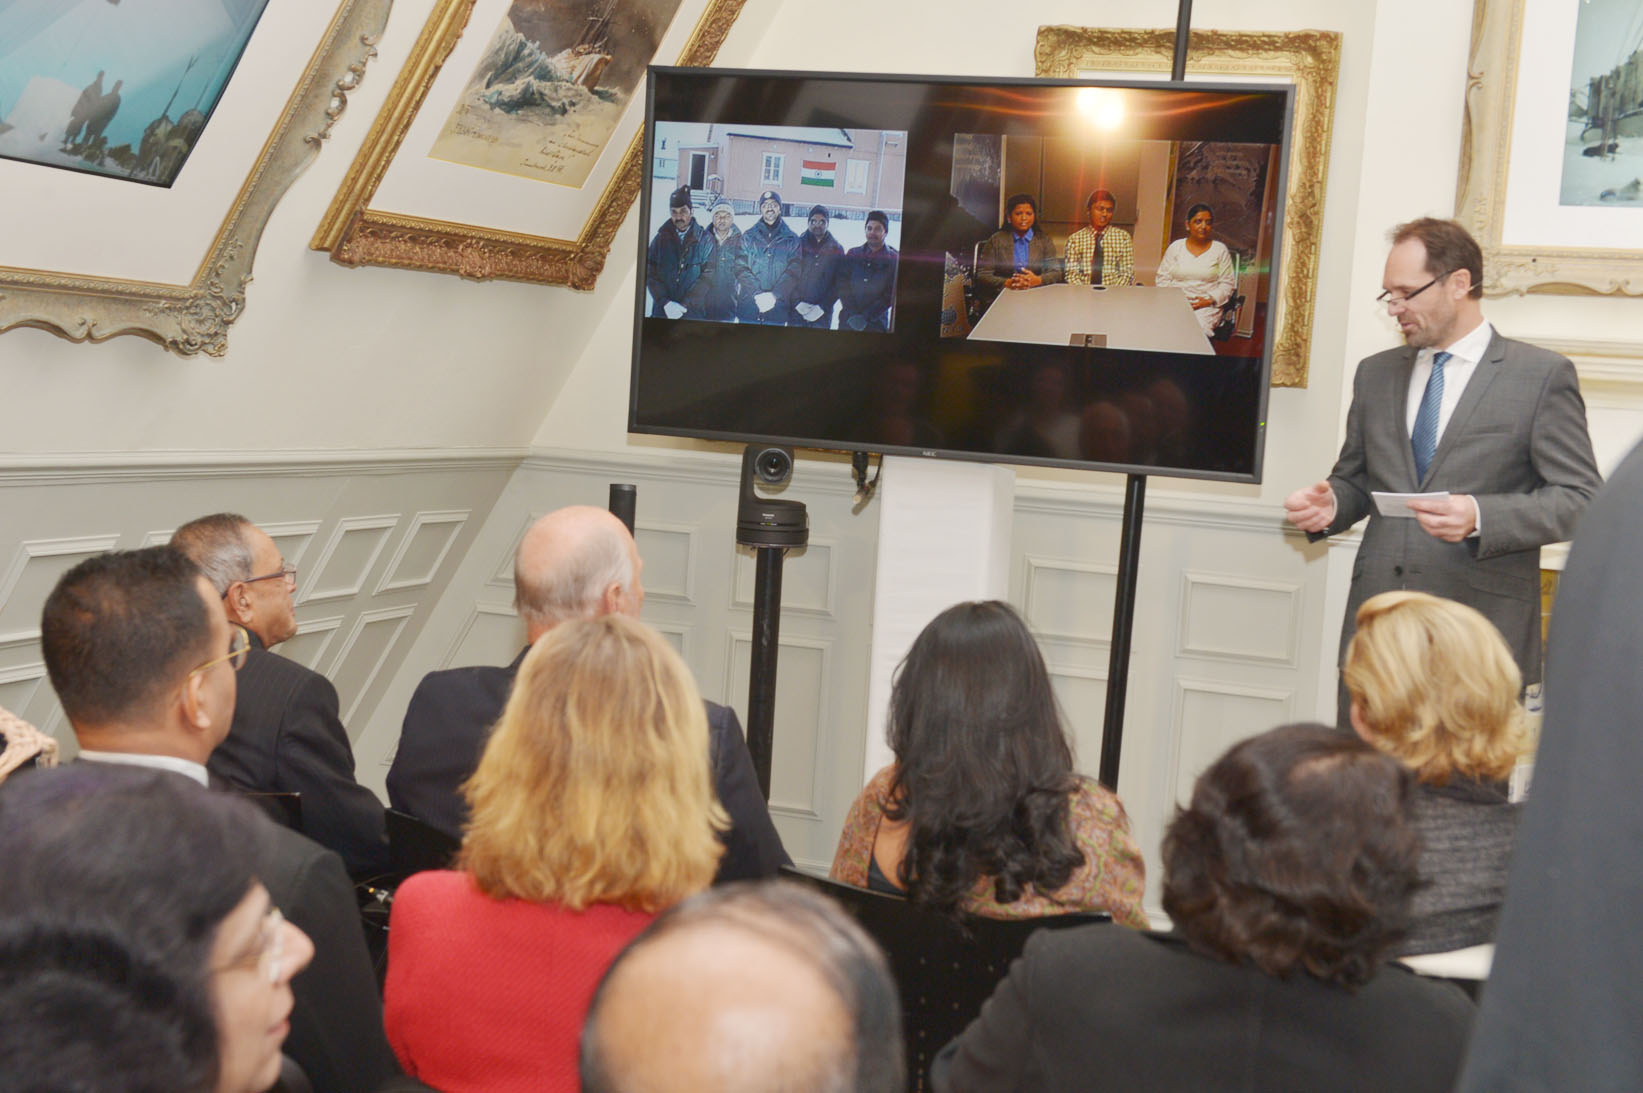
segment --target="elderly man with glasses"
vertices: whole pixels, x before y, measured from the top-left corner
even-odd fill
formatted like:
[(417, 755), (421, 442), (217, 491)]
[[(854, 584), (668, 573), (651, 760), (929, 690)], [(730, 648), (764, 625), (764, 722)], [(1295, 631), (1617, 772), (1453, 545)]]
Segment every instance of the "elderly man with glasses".
[(176, 530), (171, 541), (198, 565), (220, 595), (229, 621), (248, 632), (250, 647), (239, 681), (239, 699), (228, 736), (209, 757), (209, 770), (239, 788), (257, 793), (299, 793), (302, 832), (340, 855), (352, 876), (367, 877), (390, 868), (383, 806), (374, 794), (357, 782), (349, 738), (340, 720), (337, 691), (323, 675), (270, 650), (298, 633), (293, 599), (297, 571), (286, 563), (274, 539), (241, 515), (219, 513), (197, 519)]
[[(1477, 242), (1456, 222), (1423, 217), (1395, 228), (1378, 301), (1397, 323), (1406, 345), (1367, 357), (1357, 369), (1343, 448), (1327, 480), (1292, 492), (1285, 502), (1287, 519), (1314, 539), (1344, 531), (1368, 516), (1355, 563), (1340, 645), (1343, 655), (1360, 604), (1380, 592), (1402, 588), (1423, 591), (1473, 606), (1500, 628), (1528, 685), (1541, 680), (1540, 546), (1567, 539), (1600, 483), (1574, 366), (1563, 356), (1500, 336), (1482, 315), (1482, 254)], [(1338, 724), (1347, 728), (1350, 704), (1343, 684), (1338, 693)], [(1376, 494), (1419, 495), (1393, 502), (1390, 516), (1376, 504)]]

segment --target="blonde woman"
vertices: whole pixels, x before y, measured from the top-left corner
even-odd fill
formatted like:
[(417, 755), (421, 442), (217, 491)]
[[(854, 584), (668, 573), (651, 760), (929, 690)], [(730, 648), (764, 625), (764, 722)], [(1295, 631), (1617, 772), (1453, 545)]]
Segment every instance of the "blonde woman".
[(1520, 702), (1521, 674), (1496, 627), (1474, 608), (1421, 592), (1395, 591), (1374, 596), (1361, 606), (1343, 670), (1351, 701), (1350, 718), (1358, 734), (1414, 771), (1418, 783), (1414, 819), (1423, 841), (1421, 873), (1426, 885), (1414, 898), (1412, 928), (1400, 955), (1442, 952), (1492, 942), (1520, 808), (1507, 800), (1505, 780), (1527, 748)]
[(612, 615), (560, 624), (541, 637), (524, 659), (509, 700), (475, 773), (464, 789), (472, 811), (457, 870), (417, 874), (399, 887), (391, 916), (385, 1019), (390, 1042), (408, 1073), (444, 1091), (576, 1091), (578, 1034), (597, 981), (621, 948), (661, 910), (710, 884), (721, 850), (714, 833), (728, 823), (712, 792), (705, 708), (687, 669), (665, 640), (638, 621)]

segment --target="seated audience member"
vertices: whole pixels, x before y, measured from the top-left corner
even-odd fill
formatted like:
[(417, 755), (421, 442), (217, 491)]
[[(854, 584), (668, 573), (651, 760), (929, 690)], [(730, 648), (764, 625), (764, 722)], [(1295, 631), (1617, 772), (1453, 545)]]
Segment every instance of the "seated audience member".
[(1061, 281), (1062, 275), (1054, 243), (1049, 234), (1036, 226), (1037, 208), (1035, 199), (1025, 192), (1008, 197), (1006, 204), (1007, 223), (982, 244), (974, 273), (976, 294), (983, 306), (990, 305), (1004, 289), (1024, 289)]
[(170, 541), (198, 564), (217, 590), (231, 623), (245, 628), (253, 644), (239, 678), (238, 698), (229, 735), (207, 761), (209, 771), (245, 791), (301, 794), (302, 832), (340, 855), (351, 875), (367, 876), (390, 869), (383, 806), (374, 793), (357, 783), (349, 738), (339, 718), (339, 700), (333, 684), (320, 673), (270, 651), (270, 647), (295, 636), (298, 627), (294, 612), (295, 569), (287, 565), (273, 539), (242, 516), (220, 513), (193, 520), (176, 531)]
[(57, 765), (58, 749), (56, 741), (19, 717), (0, 707), (0, 741), (4, 742), (0, 754), (0, 782), (15, 770), (24, 767), (52, 767)]
[(1116, 209), (1116, 199), (1110, 191), (1096, 188), (1086, 202), (1090, 224), (1072, 234), (1067, 240), (1064, 267), (1065, 282), (1076, 285), (1120, 286), (1133, 284), (1133, 244), (1130, 234), (1123, 229), (1111, 226)]
[(7, 874), (0, 898), (0, 1084), (6, 1090), (161, 1090), (191, 1093), (261, 1093), (276, 1083), (292, 1000), (291, 979), (306, 966), (314, 950), (302, 931), (283, 920), (251, 868), (269, 825), (245, 802), (200, 788), (177, 774), (87, 763), (24, 778), (0, 791), (0, 858)]
[(1530, 792), (1519, 829), (1489, 977), (1471, 1037), (1459, 1093), (1498, 1093), (1503, 1090), (1632, 1090), (1643, 1073), (1643, 1039), (1637, 1035), (1638, 1014), (1643, 1013), (1643, 940), (1636, 921), (1643, 873), (1643, 813), (1637, 793), (1643, 774), (1643, 736), (1638, 727), (1643, 706), (1643, 550), (1643, 444), (1621, 460), (1580, 520), (1558, 588), (1546, 649), (1545, 705)]
[(742, 231), (735, 225), (733, 207), (727, 199), (718, 198), (711, 209), (711, 227), (705, 238), (708, 250), (700, 275), (688, 295), (686, 306), (689, 318), (719, 321), (735, 321), (739, 297), (744, 292), (752, 292), (752, 274), (742, 250)]
[(581, 1078), (583, 1093), (769, 1093), (899, 1093), (906, 1088), (898, 995), (882, 953), (852, 918), (824, 896), (785, 881), (729, 885), (691, 898), (664, 913), (623, 951), (600, 983), (581, 1036)]
[(896, 762), (871, 778), (847, 815), (831, 871), (833, 879), (907, 897), (937, 910), (996, 918), (1024, 918), (1078, 911), (1107, 911), (1120, 923), (1143, 928), (1144, 865), (1117, 795), (1073, 770), (1073, 756), (1041, 654), (1021, 618), (1006, 603), (989, 601), (958, 604), (941, 613), (921, 632), (899, 667), (893, 684), (887, 734)]
[(931, 1072), (937, 1091), (1176, 1090), (1227, 1088), (1277, 1090), (1449, 1091), (1456, 1076), (1473, 1008), (1457, 987), (1384, 962), (1403, 934), (1418, 879), (1418, 836), (1409, 822), (1413, 778), (1406, 769), (1355, 737), (1318, 725), (1290, 725), (1237, 744), (1198, 778), (1188, 808), (1177, 813), (1163, 840), (1163, 901), (1177, 928), (1171, 933), (1125, 931), (1103, 925), (1037, 933), (973, 1024), (938, 1055)]
[(834, 306), (838, 298), (836, 284), (844, 250), (828, 229), (830, 214), (825, 206), (817, 204), (810, 211), (807, 223), (808, 230), (800, 236), (797, 263), (798, 270), (789, 325), (828, 330), (832, 325)]
[(694, 218), (691, 189), (682, 185), (670, 195), (670, 217), (660, 227), (647, 248), (646, 283), (651, 302), (649, 313), (652, 317), (681, 318), (686, 314), (688, 297), (695, 287), (710, 251), (707, 233)]
[[(474, 771), (488, 735), (501, 713), (529, 644), (509, 666), (479, 666), (439, 671), (426, 675), (411, 698), (387, 784), (391, 804), (458, 838), (469, 811), (459, 788)], [(515, 604), (532, 644), (562, 622), (616, 613), (637, 618), (643, 601), (642, 566), (634, 540), (620, 520), (603, 509), (573, 505), (542, 517), (528, 530), (517, 549), (514, 572)], [(707, 701), (711, 767), (717, 796), (732, 820), (716, 881), (768, 877), (790, 862), (770, 818), (735, 711)]]
[(1491, 942), (1503, 895), (1520, 806), (1508, 801), (1505, 782), (1526, 745), (1520, 701), (1521, 679), (1515, 660), (1496, 627), (1472, 607), (1421, 592), (1391, 591), (1372, 597), (1357, 610), (1357, 627), (1342, 668), (1351, 700), (1350, 721), (1360, 736), (1413, 770), (1418, 782), (1412, 821), (1422, 839), (1421, 872), (1426, 885), (1414, 896), (1412, 932), (1399, 951), (1409, 955), (1453, 950)]
[(1208, 205), (1197, 203), (1189, 208), (1186, 220), (1186, 236), (1169, 244), (1160, 260), (1155, 279), (1158, 287), (1178, 287), (1184, 292), (1206, 337), (1212, 334), (1221, 317), (1221, 310), (1235, 293), (1235, 268), (1229, 248), (1213, 237), (1213, 213)]
[(870, 210), (864, 222), (865, 244), (850, 249), (839, 264), (835, 290), (840, 301), (839, 330), (889, 332), (899, 260), (898, 252), (887, 244), (888, 217), (882, 210)]
[[(80, 747), (77, 765), (107, 763), (163, 769), (208, 785), (206, 761), (227, 733), (233, 717), (238, 669), (246, 661), (250, 639), (228, 623), (220, 596), (194, 563), (173, 546), (104, 554), (85, 560), (64, 574), (46, 600), (41, 620), (42, 650), (47, 672)], [(396, 1071), (381, 1023), (381, 1003), (364, 942), (356, 897), (338, 856), (303, 836), (264, 820), (264, 845), (243, 855), (284, 916), (312, 940), (316, 956), (310, 968), (291, 982), (295, 1000), (285, 1051), (301, 1066), (317, 1091), (369, 1092)]]
[(532, 647), (477, 770), (465, 789), (473, 809), (457, 870), (418, 873), (399, 886), (391, 912), (385, 1016), (389, 1038), (407, 1073), (446, 1092), (576, 1090), (579, 1029), (598, 980), (623, 946), (666, 907), (710, 884), (721, 849), (713, 830), (725, 824), (708, 775), (706, 715), (689, 671), (664, 639), (636, 620), (609, 615), (557, 626)]

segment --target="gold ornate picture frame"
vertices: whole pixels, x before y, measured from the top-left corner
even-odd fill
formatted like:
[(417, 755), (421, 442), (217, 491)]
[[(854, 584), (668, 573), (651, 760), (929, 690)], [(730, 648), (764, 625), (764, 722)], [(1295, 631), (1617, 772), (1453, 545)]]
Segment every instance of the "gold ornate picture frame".
[[(595, 171), (586, 188), (601, 187), (588, 215), (570, 217), (565, 231), (534, 232), (372, 206), (447, 61), (474, 15), (477, 0), (439, 0), (374, 125), (310, 243), (313, 250), (328, 251), (335, 262), (349, 266), (372, 265), (450, 273), (477, 280), (504, 279), (592, 289), (606, 262), (613, 237), (639, 193), (642, 173), (642, 133), (636, 131), (623, 147), (614, 141), (601, 156), (617, 155), (612, 171)], [(713, 59), (739, 14), (745, 0), (682, 0), (676, 17), (691, 28), (678, 55), (667, 62), (682, 65), (708, 65)], [(628, 103), (624, 124), (643, 109), (641, 92)], [(445, 79), (467, 79), (468, 72), (450, 71)], [(549, 183), (529, 183), (548, 191), (565, 189)], [(475, 24), (471, 33), (488, 34), (492, 28)]]
[[(1484, 251), (1484, 293), (1493, 296), (1533, 293), (1643, 296), (1643, 249), (1570, 244), (1559, 238), (1556, 194), (1525, 192), (1512, 176), (1514, 137), (1519, 144), (1519, 166), (1538, 171), (1549, 161), (1560, 163), (1564, 133), (1548, 134), (1557, 144), (1528, 140), (1520, 115), (1528, 104), (1544, 105), (1552, 95), (1560, 108), (1568, 104), (1571, 55), (1553, 55), (1561, 35), (1525, 33), (1526, 17), (1574, 19), (1573, 12), (1528, 8), (1524, 0), (1475, 0), (1456, 198), (1456, 218), (1477, 237)], [(1574, 214), (1594, 224), (1587, 236), (1643, 242), (1643, 211), (1632, 207), (1590, 208)], [(1537, 244), (1508, 238), (1506, 229), (1514, 217), (1553, 241)]]
[[(1326, 31), (1246, 32), (1192, 30), (1187, 59), (1188, 76), (1252, 76), (1292, 83), (1296, 87), (1286, 200), (1283, 255), (1275, 283), (1271, 385), (1306, 387), (1335, 94), (1340, 61), (1340, 34)], [(1065, 26), (1040, 26), (1035, 44), (1035, 74), (1042, 77), (1074, 78), (1091, 73), (1169, 73), (1175, 34), (1170, 30), (1088, 28)]]
[[(122, 335), (141, 336), (185, 358), (202, 352), (215, 357), (226, 353), (228, 329), (246, 306), (246, 289), (261, 234), (276, 204), (317, 154), (363, 76), (389, 14), (393, 0), (342, 0), (327, 25), (323, 11), (301, 10), (310, 34), (322, 27), (323, 37), (278, 42), (279, 48), (300, 49), (296, 57), (311, 56), (274, 129), (261, 146), (212, 241), (188, 283), (172, 283), (0, 265), (0, 332), (20, 327), (40, 328), (76, 342), (99, 342)], [(227, 169), (210, 163), (202, 153), (190, 160), (190, 170)], [(18, 164), (15, 169), (49, 171), (53, 168)], [(232, 117), (213, 120), (231, 126)]]

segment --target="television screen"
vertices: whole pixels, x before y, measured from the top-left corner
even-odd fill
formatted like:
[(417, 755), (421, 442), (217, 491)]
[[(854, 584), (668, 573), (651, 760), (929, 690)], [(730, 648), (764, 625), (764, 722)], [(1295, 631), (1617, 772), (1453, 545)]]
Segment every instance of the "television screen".
[(1291, 99), (1288, 86), (1108, 81), (991, 80), (652, 67), (649, 73), (629, 427), (635, 432), (1259, 482)]

